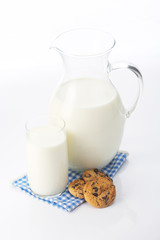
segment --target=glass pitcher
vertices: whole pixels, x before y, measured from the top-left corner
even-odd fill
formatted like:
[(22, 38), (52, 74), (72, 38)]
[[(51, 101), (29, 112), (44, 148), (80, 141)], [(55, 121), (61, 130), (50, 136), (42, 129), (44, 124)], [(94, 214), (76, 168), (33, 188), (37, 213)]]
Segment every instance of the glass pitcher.
[[(53, 115), (58, 115), (66, 121), (66, 130), (68, 146), (69, 160), (70, 168), (77, 170), (81, 170), (93, 168), (102, 168), (111, 161), (119, 149), (123, 134), (124, 126), (126, 118), (128, 118), (135, 108), (142, 90), (142, 76), (140, 72), (133, 64), (123, 63), (118, 63), (111, 65), (108, 60), (109, 55), (115, 44), (114, 38), (108, 33), (99, 30), (87, 29), (75, 29), (60, 34), (54, 41), (51, 47), (52, 48), (59, 52), (64, 64), (64, 75), (51, 99), (49, 107), (49, 115), (51, 120)], [(116, 89), (110, 80), (109, 75), (110, 72), (122, 68), (128, 69), (136, 75), (139, 83), (139, 90), (136, 100), (130, 109), (126, 110)]]

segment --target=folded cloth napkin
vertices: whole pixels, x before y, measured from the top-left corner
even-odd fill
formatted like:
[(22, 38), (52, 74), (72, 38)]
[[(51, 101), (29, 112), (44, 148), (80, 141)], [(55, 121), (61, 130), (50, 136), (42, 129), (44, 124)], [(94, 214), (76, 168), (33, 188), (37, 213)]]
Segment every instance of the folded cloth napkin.
[[(41, 197), (33, 193), (29, 185), (27, 175), (25, 175), (17, 180), (14, 181), (13, 184), (15, 187), (19, 188), (27, 193), (32, 196), (47, 203), (70, 212), (80, 205), (85, 202), (85, 201), (86, 200), (77, 198), (71, 195), (68, 190), (68, 184), (74, 180), (80, 178), (82, 175), (82, 173), (74, 171), (70, 169), (69, 168), (68, 179), (68, 183), (65, 192), (59, 196), (55, 197)], [(113, 178), (114, 176), (120, 168), (121, 166), (125, 161), (128, 155), (128, 153), (124, 152), (118, 152), (111, 162), (102, 169), (100, 170), (103, 172), (107, 174), (108, 174), (109, 177)]]

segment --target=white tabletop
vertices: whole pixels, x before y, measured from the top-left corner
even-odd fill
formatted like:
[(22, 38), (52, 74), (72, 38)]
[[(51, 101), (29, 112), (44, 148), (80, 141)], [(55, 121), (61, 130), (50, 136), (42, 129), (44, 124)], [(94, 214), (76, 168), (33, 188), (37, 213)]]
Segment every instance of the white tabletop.
[[(137, 0), (133, 5), (133, 12), (128, 4), (126, 9), (115, 3), (109, 5), (108, 18), (106, 1), (96, 10), (96, 4), (91, 10), (87, 4), (87, 12), (78, 15), (78, 9), (85, 6), (86, 2), (79, 7), (72, 3), (76, 13), (62, 20), (58, 15), (61, 11), (61, 4), (57, 2), (57, 9), (47, 7), (39, 6), (39, 2), (32, 1), (27, 7), (17, 5), (11, 7), (16, 11), (16, 6), (21, 8), (21, 16), (14, 14), (15, 18), (8, 20), (3, 12), (3, 16), (6, 20), (6, 28), (2, 29), (6, 35), (6, 39), (0, 47), (1, 51), (0, 90), (0, 109), (1, 113), (0, 136), (1, 151), (0, 160), (1, 164), (0, 171), (0, 186), (1, 190), (0, 203), (0, 239), (32, 240), (57, 239), (75, 239), (80, 240), (84, 239), (135, 240), (160, 240), (160, 234), (160, 163), (159, 158), (160, 142), (159, 138), (160, 132), (160, 89), (160, 51), (159, 47), (160, 37), (158, 31), (160, 19), (158, 13), (158, 1), (154, 1), (157, 5), (146, 5), (146, 1), (142, 3)], [(112, 14), (116, 14), (117, 18), (110, 27), (117, 35), (119, 43), (111, 56), (111, 60), (126, 59), (136, 63), (142, 72), (144, 79), (144, 89), (143, 96), (134, 113), (126, 122), (123, 138), (120, 149), (128, 151), (130, 155), (113, 180), (117, 190), (117, 196), (114, 204), (107, 208), (101, 209), (94, 208), (86, 202), (70, 213), (64, 211), (34, 198), (15, 188), (11, 185), (12, 181), (26, 172), (25, 157), (25, 136), (24, 123), (32, 114), (45, 113), (52, 92), (60, 75), (61, 69), (61, 62), (57, 55), (51, 55), (48, 51), (49, 39), (52, 29), (56, 29), (55, 34), (63, 29), (79, 26), (82, 15), (90, 27), (89, 13), (92, 20), (92, 25), (105, 29), (104, 21), (111, 20)], [(122, 79), (121, 86), (122, 92), (127, 93), (127, 87), (123, 78), (132, 76), (114, 72), (113, 78)], [(28, 12), (31, 8), (33, 3), (33, 7), (37, 13), (37, 19), (31, 11), (32, 23), (28, 17)], [(129, 24), (122, 27), (125, 21), (123, 14), (128, 18)], [(45, 15), (44, 19), (37, 9), (37, 5)], [(72, 25), (74, 16), (76, 25)], [(119, 18), (121, 22), (115, 27)], [(62, 24), (67, 20), (66, 27)], [(95, 20), (99, 17), (99, 23)], [(40, 20), (41, 26), (37, 25)], [(8, 8), (6, 3), (6, 13)]]

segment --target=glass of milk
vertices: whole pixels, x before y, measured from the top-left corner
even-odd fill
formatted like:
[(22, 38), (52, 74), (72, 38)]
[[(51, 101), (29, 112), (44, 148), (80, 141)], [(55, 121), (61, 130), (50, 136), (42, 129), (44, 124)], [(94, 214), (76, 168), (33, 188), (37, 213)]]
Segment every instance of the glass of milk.
[(34, 193), (39, 195), (48, 196), (58, 195), (65, 191), (67, 185), (68, 177), (68, 157), (66, 137), (65, 130), (65, 122), (61, 118), (54, 116), (52, 119), (52, 123), (49, 122), (48, 117), (44, 115), (45, 116), (38, 116), (33, 118), (26, 123), (26, 143), (27, 165), (27, 172), (29, 184), (31, 188)]

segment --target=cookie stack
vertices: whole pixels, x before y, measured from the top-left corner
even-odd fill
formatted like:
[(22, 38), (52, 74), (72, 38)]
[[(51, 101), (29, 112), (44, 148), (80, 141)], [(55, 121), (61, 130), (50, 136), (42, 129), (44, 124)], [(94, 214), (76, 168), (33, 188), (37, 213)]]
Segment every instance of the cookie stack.
[(98, 208), (102, 208), (107, 207), (112, 204), (116, 196), (116, 190), (112, 180), (109, 176), (97, 169), (86, 170), (82, 175), (82, 178), (75, 180), (70, 183), (68, 187), (69, 191), (72, 195), (81, 199), (83, 199), (84, 198), (87, 202), (93, 206)]

